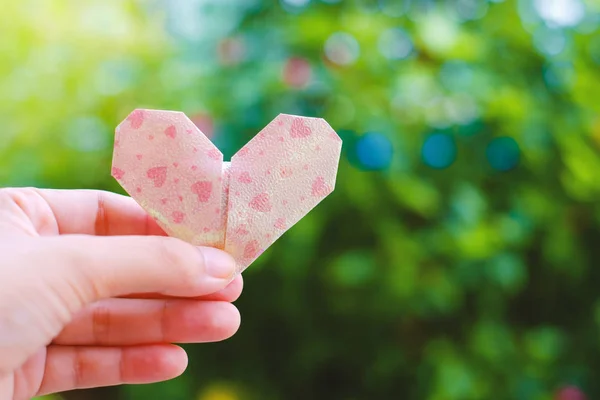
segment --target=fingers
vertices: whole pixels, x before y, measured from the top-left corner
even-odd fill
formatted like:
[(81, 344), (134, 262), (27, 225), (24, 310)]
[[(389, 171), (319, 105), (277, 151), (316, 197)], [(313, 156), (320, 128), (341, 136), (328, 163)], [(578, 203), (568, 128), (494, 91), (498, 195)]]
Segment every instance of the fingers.
[[(5, 252), (4, 268), (0, 268), (0, 281), (10, 282), (0, 290), (0, 303), (15, 311), (0, 324), (0, 333), (5, 339), (0, 341), (0, 375), (20, 365), (36, 350), (57, 336), (73, 316), (89, 305), (100, 300), (136, 293), (153, 293), (176, 297), (196, 297), (211, 294), (223, 289), (232, 281), (236, 266), (234, 259), (224, 252), (213, 248), (197, 248), (177, 239), (166, 237), (144, 237), (140, 236), (104, 237), (67, 235), (63, 236), (38, 238), (16, 243)], [(28, 321), (36, 321), (38, 329), (23, 329)]]
[[(225, 288), (215, 293), (196, 297), (190, 297), (189, 299), (209, 301), (217, 301), (234, 302), (239, 299), (243, 290), (243, 279), (242, 275), (236, 275), (232, 282), (228, 284)], [(144, 293), (140, 294), (134, 294), (125, 296), (121, 296), (124, 298), (139, 299), (176, 299), (176, 297), (162, 295), (155, 293)]]
[(46, 254), (41, 261), (56, 259), (57, 254), (62, 255), (54, 269), (39, 268), (40, 272), (50, 282), (54, 281), (68, 285), (67, 289), (77, 294), (82, 305), (106, 298), (123, 296), (133, 293), (154, 293), (178, 297), (195, 297), (214, 293), (226, 287), (232, 281), (236, 267), (235, 260), (225, 252), (212, 248), (198, 248), (177, 239), (165, 237), (149, 237), (133, 236), (100, 238), (91, 236), (63, 236), (63, 237), (39, 239), (44, 241)]
[(37, 396), (77, 389), (128, 384), (141, 384), (158, 382), (174, 378), (182, 374), (187, 366), (187, 356), (181, 348), (171, 345), (150, 345), (137, 347), (86, 347), (50, 346), (47, 353), (44, 377)]
[(79, 313), (54, 341), (55, 344), (68, 345), (120, 346), (159, 343), (200, 343), (221, 341), (233, 336), (240, 326), (240, 315), (236, 307), (226, 302), (218, 302), (191, 300), (116, 299), (110, 299), (96, 303)]
[(87, 190), (34, 190), (43, 198), (50, 208), (57, 222), (60, 234), (87, 234), (103, 236), (132, 235), (146, 235), (165, 236), (164, 232), (152, 218), (131, 198), (108, 192)]
[(219, 301), (234, 302), (238, 300), (241, 295), (243, 288), (243, 280), (242, 275), (238, 274), (234, 279), (228, 286), (221, 290), (215, 293), (203, 296), (196, 298), (199, 299), (209, 301)]

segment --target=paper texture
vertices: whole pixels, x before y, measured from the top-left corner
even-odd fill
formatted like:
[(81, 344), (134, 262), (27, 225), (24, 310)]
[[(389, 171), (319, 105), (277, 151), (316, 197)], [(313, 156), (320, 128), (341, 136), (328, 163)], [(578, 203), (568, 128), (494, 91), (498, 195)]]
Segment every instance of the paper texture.
[(116, 129), (112, 174), (129, 194), (148, 212), (169, 235), (197, 245), (218, 247), (228, 252), (236, 259), (240, 272), (249, 266), (259, 255), (334, 190), (342, 142), (325, 120), (281, 114), (232, 157), (231, 162), (223, 162), (223, 155), (201, 131), (181, 112), (150, 110), (135, 110)]

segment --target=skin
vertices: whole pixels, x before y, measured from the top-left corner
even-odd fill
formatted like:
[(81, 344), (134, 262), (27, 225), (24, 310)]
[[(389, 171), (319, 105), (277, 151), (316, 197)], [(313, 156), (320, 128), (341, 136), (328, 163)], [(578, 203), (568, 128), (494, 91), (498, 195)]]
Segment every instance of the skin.
[(107, 192), (26, 189), (0, 189), (0, 399), (29, 399), (35, 396), (75, 389), (124, 384), (144, 384), (172, 379), (182, 374), (188, 363), (184, 350), (174, 344), (214, 342), (230, 338), (240, 326), (240, 315), (233, 302), (240, 296), (243, 284), (239, 275), (234, 278), (235, 262), (228, 254), (214, 248), (198, 248), (166, 235), (132, 199)]

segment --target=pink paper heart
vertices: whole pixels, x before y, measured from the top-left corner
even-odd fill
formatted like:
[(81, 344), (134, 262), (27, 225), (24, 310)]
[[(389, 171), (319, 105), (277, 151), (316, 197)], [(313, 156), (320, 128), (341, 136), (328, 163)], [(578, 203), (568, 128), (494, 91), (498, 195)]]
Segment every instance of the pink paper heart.
[[(334, 189), (342, 141), (323, 119), (279, 115), (234, 156), (230, 163), (224, 163), (221, 153), (184, 114), (178, 112), (149, 110), (136, 110), (116, 129), (112, 174), (132, 197), (137, 200), (168, 234), (196, 245), (212, 246), (224, 249), (235, 258), (241, 271), (249, 265), (266, 249)], [(180, 136), (176, 132), (188, 132)]]

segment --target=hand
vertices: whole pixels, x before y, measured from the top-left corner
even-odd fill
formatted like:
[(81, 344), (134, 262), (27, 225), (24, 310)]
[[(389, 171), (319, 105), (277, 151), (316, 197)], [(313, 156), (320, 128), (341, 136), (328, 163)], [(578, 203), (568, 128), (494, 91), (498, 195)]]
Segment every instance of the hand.
[(20, 400), (59, 391), (127, 383), (148, 383), (171, 379), (181, 374), (188, 364), (184, 350), (170, 343), (198, 343), (224, 340), (236, 332), (240, 323), (239, 313), (231, 303), (242, 293), (242, 279), (238, 276), (232, 281), (236, 262), (228, 255), (218, 249), (196, 247), (167, 236), (132, 199), (104, 192), (86, 191), (51, 191), (32, 189), (1, 189), (0, 194), (0, 399)]

